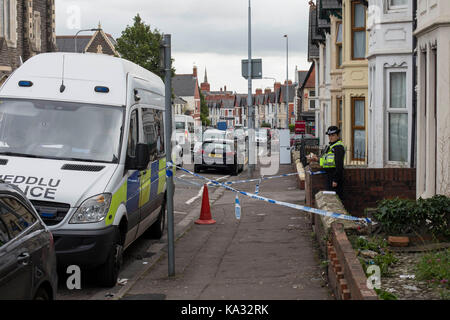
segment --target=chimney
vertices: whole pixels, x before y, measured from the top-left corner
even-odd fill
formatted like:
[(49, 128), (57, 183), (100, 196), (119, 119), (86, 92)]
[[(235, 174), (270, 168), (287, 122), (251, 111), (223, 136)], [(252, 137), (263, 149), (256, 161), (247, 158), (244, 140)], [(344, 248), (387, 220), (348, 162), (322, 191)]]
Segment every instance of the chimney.
[(266, 88), (264, 93), (266, 94), (270, 94), (271, 92), (271, 88)]
[(224, 89), (220, 88), (220, 92), (224, 91), (222, 90)]
[(195, 65), (193, 68), (193, 77), (197, 78), (197, 68)]
[(263, 90), (259, 88), (255, 90), (257, 91), (256, 92), (255, 91), (256, 95), (261, 95), (263, 91), (261, 91)]
[[(290, 85), (292, 85), (292, 80), (288, 80), (287, 84), (288, 83)], [(286, 79), (284, 82), (284, 85), (286, 85)]]

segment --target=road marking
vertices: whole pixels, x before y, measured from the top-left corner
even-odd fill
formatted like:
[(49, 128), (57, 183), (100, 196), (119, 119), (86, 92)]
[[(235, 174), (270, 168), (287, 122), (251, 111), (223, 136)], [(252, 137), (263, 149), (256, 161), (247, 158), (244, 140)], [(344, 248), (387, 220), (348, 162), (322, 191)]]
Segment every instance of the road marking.
[[(202, 197), (204, 188), (204, 186), (202, 186), (197, 195), (197, 196), (194, 197), (185, 202), (185, 204), (189, 205), (191, 204), (201, 197)], [(218, 181), (226, 179), (230, 177), (230, 175), (228, 175), (226, 176), (220, 177), (216, 179), (214, 179), (212, 180)], [(210, 185), (210, 183), (207, 184)]]

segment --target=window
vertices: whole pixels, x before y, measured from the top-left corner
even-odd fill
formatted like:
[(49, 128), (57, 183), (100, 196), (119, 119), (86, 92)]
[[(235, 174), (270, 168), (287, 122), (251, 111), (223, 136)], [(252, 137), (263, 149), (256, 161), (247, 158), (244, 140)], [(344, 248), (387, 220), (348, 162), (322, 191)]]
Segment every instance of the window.
[(163, 111), (150, 108), (142, 108), (143, 120), (144, 143), (147, 143), (149, 147), (150, 157), (150, 161), (154, 161), (159, 159), (165, 155), (164, 132), (164, 122)]
[(26, 208), (17, 200), (11, 197), (2, 197), (0, 200), (0, 241), (6, 240), (6, 239), (10, 240), (16, 237), (37, 221), (36, 217)]
[(311, 99), (310, 101), (309, 99), (309, 109), (315, 109), (316, 104), (316, 100)]
[(33, 27), (34, 42), (36, 50), (37, 51), (41, 51), (41, 19), (40, 12), (36, 11), (34, 12)]
[(388, 160), (391, 161), (407, 162), (408, 152), (408, 112), (406, 102), (406, 72), (389, 72), (389, 91), (388, 120), (388, 143), (389, 145)]
[(389, 9), (397, 9), (407, 7), (407, 0), (389, 0)]
[(17, 25), (16, 8), (17, 4), (16, 0), (0, 0), (0, 36), (5, 38), (9, 46), (16, 47), (17, 43)]
[(188, 124), (188, 129), (189, 133), (194, 133), (194, 123), (190, 122)]
[(342, 23), (338, 21), (337, 26), (336, 45), (336, 55), (337, 53), (336, 60), (336, 66), (337, 68), (341, 68), (342, 67), (343, 57), (343, 51), (342, 47), (343, 35)]
[(353, 160), (364, 160), (365, 158), (366, 141), (365, 136), (365, 98), (352, 98), (352, 130)]
[(352, 59), (355, 60), (364, 59), (366, 55), (366, 9), (364, 5), (359, 1), (353, 1), (352, 4)]
[(137, 114), (137, 110), (133, 110), (131, 114), (130, 121), (129, 133), (128, 138), (128, 145), (127, 149), (128, 149), (127, 153), (129, 157), (135, 157), (136, 147), (136, 146), (138, 142), (138, 129)]
[(342, 98), (337, 98), (337, 121), (339, 129), (343, 130), (342, 129), (343, 117), (343, 102)]

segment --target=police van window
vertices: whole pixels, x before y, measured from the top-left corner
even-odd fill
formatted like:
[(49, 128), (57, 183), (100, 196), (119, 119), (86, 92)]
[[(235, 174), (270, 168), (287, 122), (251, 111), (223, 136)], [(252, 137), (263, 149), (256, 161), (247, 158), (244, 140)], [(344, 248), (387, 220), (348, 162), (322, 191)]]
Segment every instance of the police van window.
[(17, 236), (25, 230), (36, 222), (36, 217), (18, 201), (16, 199), (8, 197), (0, 198), (0, 213), (1, 221), (5, 224), (11, 239), (15, 238)]
[(130, 121), (130, 125), (128, 139), (128, 148), (127, 155), (131, 157), (135, 157), (136, 146), (138, 141), (138, 129), (137, 114), (137, 110), (134, 110), (131, 114)]
[(164, 130), (163, 115), (163, 111), (150, 108), (142, 108), (142, 116), (144, 136), (144, 142), (149, 145), (150, 156), (150, 160), (154, 161), (161, 157), (165, 154), (164, 143)]
[(189, 133), (194, 133), (194, 123), (189, 122), (188, 125), (188, 129)]

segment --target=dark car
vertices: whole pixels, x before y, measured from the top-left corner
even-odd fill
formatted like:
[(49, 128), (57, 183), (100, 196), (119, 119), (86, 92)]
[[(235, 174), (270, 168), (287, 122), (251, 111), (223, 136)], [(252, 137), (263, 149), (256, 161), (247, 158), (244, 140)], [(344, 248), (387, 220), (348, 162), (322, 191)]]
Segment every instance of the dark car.
[[(244, 152), (241, 147), (243, 146), (237, 143), (237, 140), (215, 139), (215, 140), (203, 142), (201, 146), (195, 151), (194, 172), (198, 174), (201, 170), (210, 168), (221, 169), (228, 169), (232, 175), (236, 175), (243, 170), (244, 164)], [(241, 152), (235, 152), (240, 148)]]
[(53, 300), (56, 294), (57, 280), (56, 258), (52, 233), (45, 225), (30, 202), (18, 188), (12, 185), (0, 183), (0, 300)]

